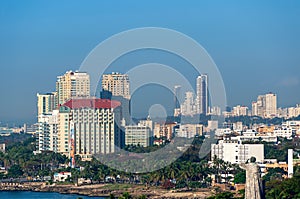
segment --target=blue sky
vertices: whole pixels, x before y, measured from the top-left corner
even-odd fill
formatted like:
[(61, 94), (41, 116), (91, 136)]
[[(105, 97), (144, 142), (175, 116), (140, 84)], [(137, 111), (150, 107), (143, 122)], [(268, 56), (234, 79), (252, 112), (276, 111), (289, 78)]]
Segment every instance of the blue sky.
[(3, 0), (0, 4), (0, 63), (1, 69), (0, 90), (1, 94), (0, 113), (0, 121), (14, 121), (18, 123), (24, 121), (34, 121), (36, 117), (36, 93), (53, 91), (55, 87), (56, 76), (63, 74), (67, 70), (76, 70), (90, 51), (100, 42), (112, 35), (125, 30), (138, 27), (153, 26), (169, 28), (179, 31), (193, 38), (205, 48), (216, 63), (223, 77), (227, 93), (227, 101), (230, 106), (238, 104), (250, 105), (257, 95), (271, 91), (277, 93), (279, 106), (290, 106), (300, 102), (300, 58), (299, 54), (300, 50), (300, 1), (295, 0), (279, 1), (274, 0), (266, 1), (216, 1), (212, 0), (202, 1), (94, 1), (55, 0), (51, 1), (37, 1), (29, 0), (25, 1)]

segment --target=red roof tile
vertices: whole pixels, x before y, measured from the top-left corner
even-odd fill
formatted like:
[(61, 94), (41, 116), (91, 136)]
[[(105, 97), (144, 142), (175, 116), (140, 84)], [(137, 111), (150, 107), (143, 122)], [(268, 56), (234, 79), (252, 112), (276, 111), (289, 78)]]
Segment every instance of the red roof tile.
[(96, 109), (105, 108), (115, 108), (119, 106), (121, 106), (121, 102), (115, 100), (101, 99), (95, 98), (97, 99), (72, 99), (63, 104), (62, 106), (66, 106), (72, 109), (85, 108), (98, 108)]

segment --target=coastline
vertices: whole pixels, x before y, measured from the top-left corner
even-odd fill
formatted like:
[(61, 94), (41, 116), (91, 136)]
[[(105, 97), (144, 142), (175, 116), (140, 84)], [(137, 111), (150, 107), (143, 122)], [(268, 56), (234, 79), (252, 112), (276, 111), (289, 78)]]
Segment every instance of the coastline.
[(47, 185), (41, 182), (32, 182), (30, 183), (24, 183), (20, 184), (16, 183), (0, 183), (0, 191), (21, 191), (44, 192), (55, 192), (63, 194), (76, 194), (85, 196), (109, 197), (110, 194), (112, 194), (116, 197), (121, 196), (125, 192), (129, 192), (132, 196), (137, 197), (144, 195), (148, 198), (163, 199), (170, 198), (179, 199), (192, 198), (203, 199), (208, 197), (212, 195), (211, 189), (199, 189), (190, 191), (167, 190), (156, 187), (149, 187), (147, 188), (143, 185), (121, 184), (95, 184), (78, 186), (74, 185), (57, 185), (55, 184), (51, 185)]

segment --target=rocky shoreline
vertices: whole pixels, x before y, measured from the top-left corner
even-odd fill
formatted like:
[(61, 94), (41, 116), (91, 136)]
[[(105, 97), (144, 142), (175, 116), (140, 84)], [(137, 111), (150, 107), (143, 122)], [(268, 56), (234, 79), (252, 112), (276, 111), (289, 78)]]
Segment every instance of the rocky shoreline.
[(114, 194), (115, 197), (121, 196), (125, 191), (136, 197), (144, 195), (148, 198), (163, 199), (170, 198), (179, 199), (191, 198), (198, 199), (202, 199), (206, 198), (212, 194), (211, 190), (207, 189), (200, 189), (193, 191), (184, 191), (178, 192), (180, 191), (170, 190), (172, 191), (162, 189), (155, 187), (145, 188), (145, 186), (137, 185), (128, 185), (128, 187), (117, 189), (112, 188), (113, 185), (109, 184), (105, 184), (85, 185), (81, 186), (69, 185), (46, 185), (45, 183), (36, 182), (32, 183), (24, 183), (20, 184), (16, 183), (0, 183), (0, 191), (22, 191), (45, 192), (57, 192), (63, 194), (76, 194), (88, 196), (108, 197), (110, 194)]

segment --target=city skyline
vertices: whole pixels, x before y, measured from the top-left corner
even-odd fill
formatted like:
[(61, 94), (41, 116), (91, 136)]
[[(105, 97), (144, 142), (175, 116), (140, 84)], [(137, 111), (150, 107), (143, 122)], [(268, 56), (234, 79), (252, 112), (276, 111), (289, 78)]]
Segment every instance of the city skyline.
[[(46, 93), (55, 89), (55, 77), (69, 70), (77, 70), (85, 57), (97, 44), (114, 34), (131, 28), (151, 26), (167, 27), (184, 33), (203, 45), (216, 63), (223, 77), (227, 94), (227, 101), (229, 106), (240, 104), (250, 106), (257, 96), (271, 91), (277, 94), (279, 107), (295, 106), (300, 100), (299, 86), (300, 82), (299, 76), (300, 72), (298, 51), (300, 46), (298, 38), (299, 32), (299, 2), (293, 1), (289, 3), (269, 1), (262, 2), (258, 1), (238, 3), (215, 1), (217, 2), (201, 2), (193, 1), (188, 4), (177, 2), (158, 2), (154, 3), (120, 2), (116, 8), (113, 3), (93, 1), (83, 6), (77, 2), (73, 2), (71, 8), (68, 2), (55, 3), (49, 2), (42, 4), (1, 2), (0, 19), (3, 29), (0, 35), (0, 62), (3, 76), (0, 81), (2, 96), (0, 108), (0, 121), (19, 122), (32, 122), (36, 120), (36, 93)], [(117, 61), (114, 66), (121, 66), (120, 72), (133, 63), (131, 60), (126, 60), (122, 63)], [(166, 56), (164, 61), (176, 67), (177, 62)], [(148, 62), (153, 60), (147, 57), (142, 57), (138, 62)], [(123, 7), (130, 7), (124, 11)], [(112, 10), (109, 14), (106, 10)], [(178, 23), (184, 21), (189, 23)]]

